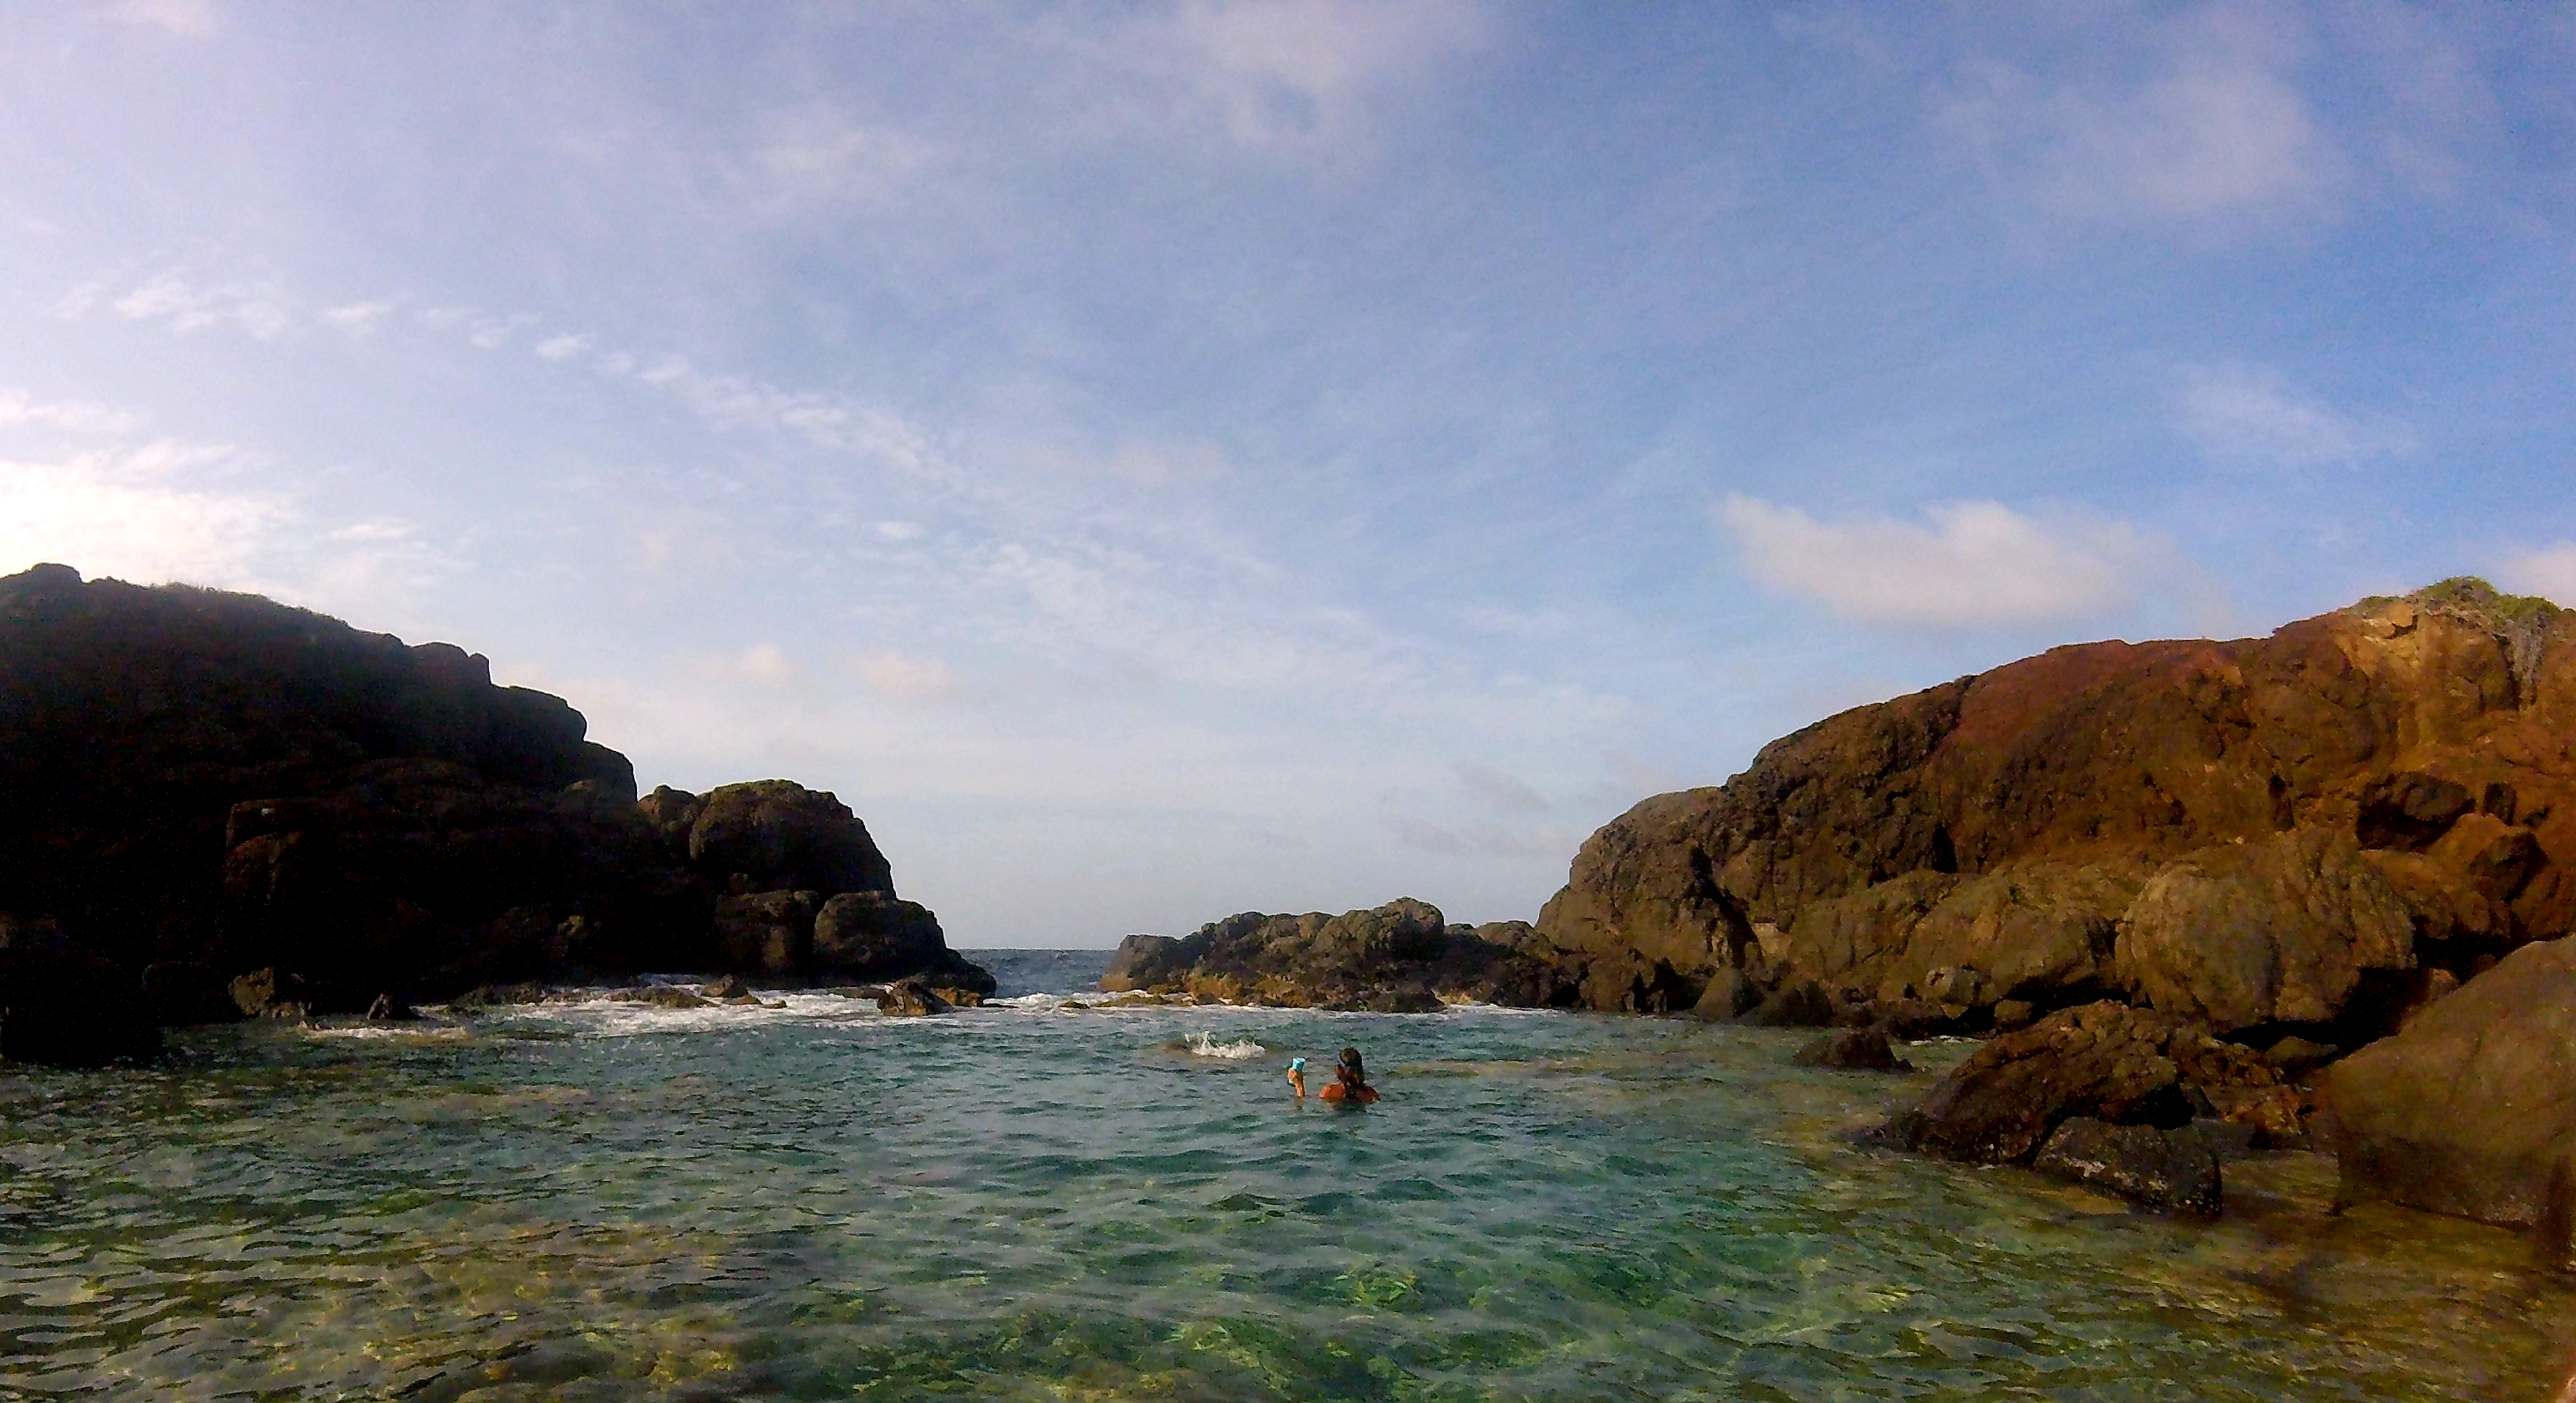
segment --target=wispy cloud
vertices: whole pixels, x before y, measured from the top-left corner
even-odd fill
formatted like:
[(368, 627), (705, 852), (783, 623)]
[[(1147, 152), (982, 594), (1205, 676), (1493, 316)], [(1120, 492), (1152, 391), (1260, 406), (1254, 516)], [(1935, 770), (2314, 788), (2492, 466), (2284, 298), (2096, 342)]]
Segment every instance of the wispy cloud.
[[(276, 284), (265, 280), (201, 283), (172, 272), (151, 278), (106, 302), (112, 312), (131, 321), (159, 323), (181, 333), (229, 324), (260, 341), (276, 340), (287, 332), (297, 316)], [(92, 294), (85, 291), (66, 299), (60, 311), (75, 316), (87, 310)]]
[(1737, 495), (1720, 504), (1716, 518), (1738, 543), (1746, 574), (1766, 592), (1814, 599), (1838, 615), (1866, 624), (1951, 629), (2060, 623), (2102, 616), (2132, 604), (2144, 580), (2171, 567), (2171, 547), (2122, 523), (2077, 516), (2030, 516), (1990, 500), (1929, 506), (1920, 522), (1880, 516), (1821, 523), (1799, 510)]
[(0, 389), (0, 428), (33, 425), (67, 431), (116, 435), (129, 435), (139, 426), (141, 416), (132, 411), (93, 403), (37, 400), (21, 389)]
[(776, 214), (809, 207), (873, 203), (895, 198), (939, 158), (939, 149), (930, 142), (891, 126), (862, 123), (834, 104), (813, 103), (768, 113), (758, 124), (758, 134), (733, 183), (737, 197)]
[(2303, 467), (2341, 466), (2413, 452), (2419, 443), (2411, 427), (2395, 416), (2373, 412), (2345, 413), (2292, 391), (2277, 373), (2264, 368), (2234, 364), (2186, 369), (2177, 403), (2179, 426), (2212, 459), (2245, 465)]
[(1946, 89), (1939, 108), (1939, 124), (1970, 152), (1997, 188), (2052, 215), (2090, 222), (2205, 221), (2316, 213), (2328, 209), (2345, 172), (2346, 157), (2296, 81), (2304, 41), (2287, 12), (2211, 7), (2186, 14), (2165, 29), (2162, 58), (2145, 74), (2127, 79), (2045, 78), (1989, 57), (1967, 62)]
[(211, 0), (119, 0), (105, 11), (110, 17), (125, 23), (159, 29), (172, 34), (193, 38), (206, 36), (216, 29), (220, 15)]
[(1349, 149), (1366, 138), (1375, 105), (1437, 63), (1483, 45), (1488, 15), (1476, 7), (1437, 0), (1294, 0), (1256, 5), (1188, 0), (1166, 12), (1138, 22), (1102, 54), (1108, 79), (1124, 71), (1124, 80), (1099, 87), (1131, 122), (1145, 122), (1167, 132), (1210, 131), (1238, 148), (1309, 160)]

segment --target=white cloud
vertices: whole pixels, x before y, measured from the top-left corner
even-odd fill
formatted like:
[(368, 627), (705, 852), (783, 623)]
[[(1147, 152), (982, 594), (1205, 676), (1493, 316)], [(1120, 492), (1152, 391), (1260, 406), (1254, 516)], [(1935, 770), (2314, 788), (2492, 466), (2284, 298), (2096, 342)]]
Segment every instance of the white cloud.
[(2576, 608), (2576, 541), (2568, 541), (2520, 553), (2510, 558), (2498, 572), (2500, 581), (2513, 592), (2541, 595), (2564, 607)]
[(2163, 60), (2154, 72), (2134, 82), (2045, 82), (2009, 64), (1981, 59), (1967, 64), (1944, 96), (1938, 122), (1966, 147), (1999, 187), (2053, 215), (2084, 221), (2208, 220), (2320, 211), (2328, 207), (2345, 171), (2346, 158), (2302, 94), (2293, 72), (2301, 43), (2270, 12), (2211, 8), (2180, 21), (2167, 32)]
[(0, 460), (0, 573), (12, 573), (44, 560), (68, 564), (90, 576), (112, 576), (149, 584), (175, 580), (214, 585), (245, 585), (257, 579), (256, 563), (291, 513), (283, 502), (265, 493), (188, 482), (185, 470), (225, 455), (221, 450), (182, 450), (165, 443), (128, 451), (83, 454), (51, 462)]
[(2276, 374), (2258, 367), (2230, 365), (2187, 369), (2178, 405), (2180, 426), (2209, 456), (2223, 461), (2297, 467), (2337, 466), (2412, 452), (2419, 445), (2410, 427), (2395, 417), (2377, 413), (2347, 414), (2292, 393)]
[(2133, 603), (2143, 578), (2168, 568), (2169, 547), (2119, 522), (2027, 516), (1996, 502), (1959, 502), (1928, 507), (1921, 523), (1882, 517), (1826, 523), (1798, 511), (1737, 494), (1719, 506), (1716, 517), (1739, 543), (1745, 571), (1765, 592), (1814, 598), (1839, 616), (1874, 625), (1962, 628), (2057, 623), (2098, 616)]
[(387, 301), (370, 300), (327, 309), (322, 313), (324, 320), (336, 328), (353, 336), (363, 335), (373, 331), (393, 309), (393, 304)]
[(594, 340), (591, 336), (565, 333), (552, 336), (538, 343), (534, 349), (537, 356), (548, 361), (562, 361), (579, 355), (590, 348)]
[[(276, 287), (268, 282), (230, 282), (207, 285), (193, 283), (171, 272), (149, 279), (108, 304), (116, 314), (137, 322), (162, 322), (175, 331), (186, 332), (230, 323), (259, 341), (275, 340), (289, 329), (293, 316)], [(64, 314), (77, 316), (90, 305), (86, 289), (64, 300)]]
[(958, 679), (947, 663), (936, 658), (917, 658), (892, 650), (871, 653), (858, 659), (854, 665), (863, 682), (878, 695), (892, 700), (907, 701), (934, 700), (952, 695), (958, 690)]
[(880, 537), (889, 542), (903, 543), (920, 539), (925, 533), (925, 528), (919, 523), (900, 520), (882, 520), (874, 523), (874, 529)]
[(139, 417), (130, 411), (84, 402), (49, 402), (32, 399), (23, 389), (0, 390), (0, 427), (39, 425), (60, 430), (121, 435), (131, 433), (139, 424)]

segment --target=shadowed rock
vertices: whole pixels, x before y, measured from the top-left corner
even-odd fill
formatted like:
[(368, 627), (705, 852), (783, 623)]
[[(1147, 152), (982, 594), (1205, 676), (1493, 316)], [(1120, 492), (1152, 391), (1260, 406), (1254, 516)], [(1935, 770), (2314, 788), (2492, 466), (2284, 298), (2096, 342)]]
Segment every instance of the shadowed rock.
[[(172, 586), (143, 589), (48, 565), (0, 580), (0, 823), (0, 911), (47, 922), (63, 936), (60, 958), (19, 958), (20, 977), (0, 979), (0, 1013), (22, 1006), (6, 1056), (39, 1060), (57, 1030), (64, 1060), (91, 1060), (99, 1039), (56, 1016), (55, 985), (88, 988), (97, 1027), (244, 1016), (229, 986), (260, 971), (291, 994), (254, 997), (258, 1012), (359, 1013), (376, 998), (448, 1000), (480, 985), (591, 980), (649, 969), (741, 969), (789, 979), (810, 973), (814, 909), (844, 891), (894, 896), (889, 869), (863, 824), (832, 796), (777, 779), (721, 788), (703, 797), (665, 788), (640, 801), (625, 757), (585, 739), (585, 720), (559, 697), (491, 683), (487, 660), (444, 642), (416, 646), (256, 597)], [(917, 966), (961, 985), (988, 981), (941, 944)]]
[(2358, 1050), (2326, 1071), (2323, 1087), (2346, 1199), (2380, 1199), (2489, 1222), (2539, 1229), (2551, 1254), (2563, 1262), (2576, 1256), (2576, 938), (2525, 946), (2414, 1017), (2399, 1034)]

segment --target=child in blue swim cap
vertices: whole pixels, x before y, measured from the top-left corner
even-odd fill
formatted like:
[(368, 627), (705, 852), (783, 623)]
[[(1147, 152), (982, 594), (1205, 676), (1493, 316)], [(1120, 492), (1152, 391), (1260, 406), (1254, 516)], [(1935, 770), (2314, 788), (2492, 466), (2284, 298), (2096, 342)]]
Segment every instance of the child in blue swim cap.
[(1286, 1070), (1286, 1076), (1293, 1089), (1296, 1098), (1301, 1101), (1306, 1098), (1306, 1089), (1304, 1073), (1306, 1059), (1302, 1057), (1291, 1058)]

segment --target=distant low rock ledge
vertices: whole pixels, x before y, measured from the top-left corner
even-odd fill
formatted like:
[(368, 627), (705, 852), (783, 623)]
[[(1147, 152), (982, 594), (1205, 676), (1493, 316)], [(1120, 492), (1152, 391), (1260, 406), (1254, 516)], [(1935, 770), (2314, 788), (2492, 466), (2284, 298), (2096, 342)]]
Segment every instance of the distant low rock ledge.
[(1531, 932), (1526, 922), (1501, 922), (1481, 926), (1449, 925), (1438, 908), (1409, 898), (1336, 916), (1244, 913), (1208, 924), (1187, 938), (1131, 934), (1120, 946), (1099, 984), (1104, 992), (1145, 992), (1240, 1004), (1397, 1012), (1434, 1012), (1450, 1003), (1477, 1002), (1522, 1006), (1563, 1006), (1576, 990), (1522, 950)]

